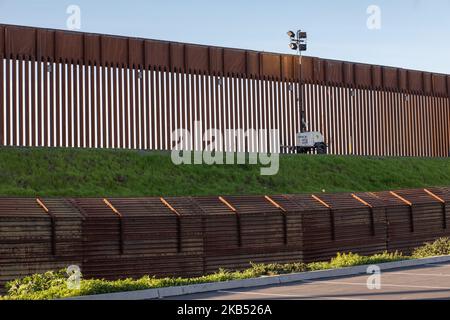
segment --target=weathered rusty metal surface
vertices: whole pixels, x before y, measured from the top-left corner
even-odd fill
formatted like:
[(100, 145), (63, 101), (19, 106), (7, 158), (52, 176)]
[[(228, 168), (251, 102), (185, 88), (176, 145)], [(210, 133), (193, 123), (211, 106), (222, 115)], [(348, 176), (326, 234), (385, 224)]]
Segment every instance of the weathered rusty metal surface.
[(430, 188), (372, 193), (257, 196), (237, 196), (158, 198), (53, 199), (0, 198), (0, 284), (13, 279), (34, 273), (60, 269), (73, 265), (80, 266), (85, 277), (114, 279), (147, 275), (164, 276), (194, 276), (214, 272), (221, 268), (236, 270), (247, 268), (250, 263), (280, 263), (322, 261), (330, 259), (339, 252), (350, 252), (368, 255), (386, 251), (400, 251), (407, 254), (425, 242), (449, 235), (450, 188)]
[[(261, 130), (280, 129), (281, 145), (293, 146), (300, 127), (300, 106), (306, 113), (308, 129), (323, 132), (331, 154), (352, 154), (359, 155), (447, 157), (450, 151), (450, 76), (440, 74), (308, 57), (297, 56), (154, 40), (6, 25), (0, 24), (0, 145), (11, 146), (76, 147), (169, 150), (179, 147), (172, 140), (175, 129), (187, 129), (192, 133), (191, 142), (184, 141), (185, 148), (198, 150), (208, 144), (196, 145), (197, 133), (193, 131), (195, 122), (199, 121), (202, 129), (231, 130), (231, 134), (250, 129)], [(252, 132), (248, 138), (233, 144), (226, 136), (223, 146), (216, 146), (219, 151), (250, 152), (281, 152), (268, 133), (255, 143), (258, 133)]]

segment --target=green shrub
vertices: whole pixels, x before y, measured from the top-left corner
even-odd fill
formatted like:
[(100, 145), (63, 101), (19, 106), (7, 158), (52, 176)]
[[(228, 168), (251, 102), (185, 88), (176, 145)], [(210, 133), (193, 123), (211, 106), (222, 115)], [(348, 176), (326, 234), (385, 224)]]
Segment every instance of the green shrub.
[(448, 238), (441, 238), (431, 243), (432, 242), (427, 243), (423, 246), (414, 250), (413, 255), (414, 258), (424, 258), (428, 257), (441, 256), (450, 255), (450, 239)]
[[(383, 252), (369, 257), (351, 253), (339, 254), (329, 262), (318, 262), (307, 264), (302, 263), (280, 264), (251, 264), (250, 268), (243, 271), (232, 272), (222, 269), (213, 274), (195, 278), (167, 278), (159, 279), (147, 276), (137, 279), (125, 279), (113, 281), (108, 281), (100, 279), (82, 279), (79, 290), (67, 289), (67, 276), (65, 270), (59, 271), (52, 271), (27, 277), (9, 282), (6, 287), (8, 296), (0, 297), (0, 300), (44, 300), (120, 292), (134, 291), (158, 288), (217, 282), (222, 282), (234, 280), (239, 280), (284, 274), (299, 273), (303, 272), (343, 268), (361, 265), (368, 265), (412, 259), (397, 252), (393, 253)], [(450, 239), (438, 239), (435, 243), (428, 243), (423, 247), (415, 249), (414, 258), (450, 254)]]
[(374, 255), (369, 257), (351, 253), (345, 254), (338, 253), (336, 257), (329, 262), (316, 262), (308, 264), (308, 270), (313, 271), (344, 268), (363, 265), (367, 265), (398, 261), (409, 259), (409, 257), (405, 257), (400, 253), (397, 252), (393, 253), (384, 252), (384, 253)]

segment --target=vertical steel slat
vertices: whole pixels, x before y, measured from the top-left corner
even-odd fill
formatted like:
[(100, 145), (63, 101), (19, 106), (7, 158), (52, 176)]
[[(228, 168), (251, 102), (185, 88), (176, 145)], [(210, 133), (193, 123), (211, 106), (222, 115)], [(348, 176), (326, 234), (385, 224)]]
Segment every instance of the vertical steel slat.
[(409, 121), (410, 127), (409, 135), (410, 139), (410, 156), (414, 156), (417, 149), (418, 143), (418, 142), (415, 138), (414, 133), (413, 135), (416, 124), (416, 117), (418, 117), (418, 115), (416, 111), (416, 107), (418, 102), (418, 97), (419, 96), (415, 95), (413, 101), (412, 99), (412, 103), (410, 111), (410, 123)]
[(416, 108), (418, 116), (417, 120), (418, 122), (416, 134), (416, 141), (419, 141), (419, 151), (418, 155), (424, 157), (426, 154), (426, 140), (425, 133), (426, 135), (425, 126), (425, 113), (424, 115), (422, 96), (418, 94), (417, 99), (417, 104)]
[(89, 65), (90, 73), (90, 118), (91, 116), (90, 123), (91, 143), (91, 147), (94, 148), (96, 147), (96, 136), (98, 136), (97, 129), (98, 114), (96, 106), (97, 96), (95, 84), (96, 72), (96, 66), (95, 64), (91, 64)]
[[(206, 73), (202, 73), (202, 84), (201, 88), (203, 92), (201, 96), (202, 96), (202, 102), (203, 100), (202, 107), (202, 130), (201, 136), (202, 134), (202, 137), (205, 132), (205, 137), (209, 140), (211, 139), (211, 136), (206, 134), (210, 129), (209, 120), (209, 95), (210, 97), (209, 90), (210, 90), (209, 85), (209, 75)], [(204, 141), (202, 146), (204, 146), (202, 150), (206, 150), (206, 149), (210, 143), (209, 141)]]
[[(271, 134), (270, 130), (274, 129), (274, 124), (273, 103), (273, 78), (269, 78), (268, 81), (268, 95), (267, 114), (268, 126), (267, 137), (268, 145), (269, 147), (268, 152), (273, 152), (274, 147), (273, 138)], [(295, 122), (294, 115), (293, 116), (293, 124), (295, 127)]]
[(136, 90), (135, 88), (136, 96), (136, 102), (140, 102), (136, 104), (135, 118), (136, 136), (136, 147), (141, 150), (144, 149), (145, 136), (144, 123), (143, 119), (144, 119), (145, 106), (144, 99), (144, 72), (141, 66), (139, 64), (136, 68)]
[(5, 128), (4, 123), (4, 115), (6, 104), (5, 106), (4, 100), (6, 95), (4, 91), (4, 84), (5, 86), (4, 80), (5, 72), (4, 68), (5, 58), (1, 52), (0, 55), (0, 146), (4, 146), (4, 132)]
[(326, 107), (326, 123), (330, 147), (329, 147), (331, 155), (332, 154), (336, 154), (336, 138), (333, 131), (333, 102), (331, 90), (331, 87), (325, 84), (324, 84)]
[(166, 125), (164, 126), (165, 130), (165, 136), (166, 140), (165, 145), (165, 150), (171, 150), (171, 144), (172, 128), (173, 124), (171, 124), (171, 119), (173, 111), (173, 101), (172, 97), (173, 97), (172, 93), (173, 89), (173, 84), (171, 81), (171, 76), (172, 72), (171, 72), (170, 68), (166, 70), (166, 94), (165, 92), (166, 100), (166, 113), (165, 117)]
[(197, 150), (196, 134), (194, 125), (198, 118), (198, 110), (197, 112), (198, 104), (198, 97), (197, 93), (198, 87), (197, 76), (198, 76), (196, 72), (194, 72), (190, 75), (189, 82), (189, 107), (188, 111), (190, 115), (188, 124), (189, 128), (188, 129), (191, 134), (191, 150)]
[(341, 135), (342, 137), (342, 145), (343, 155), (348, 155), (349, 153), (349, 139), (348, 114), (349, 108), (348, 95), (347, 88), (343, 87), (345, 88), (340, 88), (340, 107), (342, 111), (342, 117), (341, 121), (342, 131)]
[(432, 125), (431, 123), (433, 130), (433, 141), (434, 151), (432, 156), (434, 157), (438, 157), (439, 155), (439, 142), (437, 141), (438, 133), (438, 129), (439, 129), (437, 120), (439, 104), (439, 98), (435, 95), (434, 95), (429, 99), (433, 101), (430, 105), (432, 109)]
[(31, 129), (30, 127), (31, 133), (31, 141), (30, 145), (33, 146), (37, 146), (36, 141), (36, 109), (38, 104), (36, 101), (37, 97), (38, 99), (38, 94), (36, 93), (37, 89), (37, 82), (36, 78), (37, 74), (36, 70), (37, 66), (37, 62), (34, 56), (31, 60)]
[(403, 118), (404, 124), (403, 128), (402, 135), (404, 135), (404, 145), (405, 143), (404, 150), (404, 156), (409, 156), (410, 152), (410, 146), (409, 129), (410, 131), (409, 123), (410, 105), (412, 98), (413, 100), (413, 95), (410, 95), (408, 100), (405, 101), (403, 105)]
[(187, 82), (186, 85), (187, 85), (186, 89), (187, 97), (187, 106), (186, 104), (188, 118), (187, 119), (187, 131), (191, 133), (189, 144), (190, 144), (190, 148), (191, 150), (195, 150), (195, 144), (193, 128), (193, 123), (195, 120), (195, 102), (194, 104), (195, 98), (194, 77), (194, 73), (189, 73), (186, 78)]
[(434, 133), (434, 128), (435, 130), (434, 123), (434, 118), (433, 120), (434, 114), (434, 105), (433, 98), (432, 96), (426, 98), (426, 104), (428, 108), (428, 116), (429, 114), (428, 123), (428, 133), (430, 141), (430, 151), (429, 156), (433, 157), (435, 152)]
[(248, 121), (247, 103), (246, 99), (247, 93), (246, 81), (245, 77), (242, 75), (240, 76), (241, 90), (241, 95), (240, 93), (241, 101), (241, 129), (243, 133), (242, 140), (242, 145), (241, 152), (249, 152), (249, 149), (247, 145), (248, 139), (251, 137), (246, 138), (246, 133), (248, 132), (247, 119)]
[(13, 101), (12, 102), (12, 138), (11, 145), (16, 146), (17, 144), (17, 107), (18, 109), (17, 102), (17, 62), (18, 62), (16, 57), (14, 57), (13, 62), (13, 70), (12, 83), (12, 87), (13, 91), (12, 96)]
[(289, 146), (293, 146), (295, 144), (295, 140), (293, 140), (293, 136), (295, 135), (293, 127), (293, 122), (294, 112), (293, 112), (295, 108), (294, 93), (294, 85), (292, 81), (289, 81), (288, 95), (287, 124), (287, 133)]
[(96, 112), (95, 110), (96, 118), (96, 147), (101, 149), (102, 145), (102, 108), (102, 93), (101, 89), (102, 77), (102, 71), (103, 65), (99, 63), (95, 66), (96, 82), (95, 88), (96, 94)]
[(84, 137), (84, 126), (85, 118), (84, 120), (85, 112), (85, 92), (83, 86), (83, 78), (85, 77), (84, 70), (84, 65), (80, 63), (78, 63), (78, 98), (79, 102), (78, 103), (78, 126), (77, 124), (78, 131), (79, 143), (79, 147), (82, 148), (85, 146)]
[(343, 129), (342, 120), (344, 116), (344, 110), (341, 99), (341, 88), (339, 87), (333, 87), (335, 103), (335, 109), (334, 109), (336, 113), (335, 117), (336, 119), (335, 127), (336, 125), (337, 146), (338, 154), (343, 155), (344, 153), (344, 149), (343, 142), (344, 144)]
[(356, 101), (355, 107), (356, 123), (355, 146), (356, 154), (360, 156), (364, 154), (364, 138), (362, 135), (364, 118), (363, 117), (363, 91), (357, 87), (355, 88), (356, 94)]
[(115, 121), (116, 127), (115, 134), (116, 148), (121, 149), (125, 148), (125, 144), (124, 142), (125, 138), (124, 121), (124, 116), (126, 103), (124, 103), (124, 95), (125, 97), (124, 90), (124, 68), (123, 64), (116, 65), (115, 78), (115, 89), (118, 91), (116, 95), (117, 103), (116, 101), (115, 116)]
[(338, 88), (334, 86), (331, 86), (331, 92), (333, 100), (333, 116), (332, 114), (333, 120), (333, 133), (335, 137), (335, 150), (336, 154), (342, 154), (342, 150), (341, 146), (342, 140), (340, 133), (341, 135), (340, 117), (342, 110), (340, 109), (338, 93)]
[(406, 131), (406, 105), (410, 98), (410, 97), (409, 93), (404, 100), (399, 97), (400, 112), (400, 116), (401, 126), (400, 131), (401, 151), (401, 156), (406, 156), (407, 137), (405, 133)]
[(89, 65), (85, 63), (84, 68), (84, 126), (85, 132), (84, 136), (85, 142), (85, 147), (89, 149), (90, 142), (90, 138), (92, 135), (89, 130), (89, 122), (90, 124), (89, 112), (90, 108), (89, 107), (89, 92), (90, 94), (89, 87)]
[(237, 95), (238, 90), (237, 75), (232, 73), (231, 78), (232, 85), (231, 88), (231, 92), (230, 105), (232, 105), (231, 112), (230, 110), (231, 118), (231, 122), (230, 120), (232, 130), (231, 139), (230, 143), (232, 148), (231, 152), (235, 153), (238, 152), (239, 143), (239, 139), (236, 138), (236, 134), (238, 129), (239, 124), (238, 122), (239, 112), (238, 107), (239, 109), (238, 93)]
[(425, 122), (425, 116), (423, 108), (422, 100), (422, 96), (418, 95), (420, 96), (417, 96), (417, 107), (419, 117), (418, 118), (418, 129), (416, 132), (416, 136), (418, 142), (419, 140), (419, 151), (418, 155), (423, 157), (426, 155), (426, 151)]
[(50, 58), (48, 64), (49, 62), (50, 69), (48, 73), (49, 79), (49, 106), (48, 135), (49, 141), (48, 146), (50, 147), (54, 147), (55, 145), (55, 121), (54, 123), (55, 115), (55, 92), (54, 88), (55, 80), (55, 64), (52, 59), (51, 61)]
[(73, 147), (74, 146), (73, 139), (73, 110), (74, 106), (73, 99), (74, 101), (73, 84), (73, 65), (72, 61), (69, 61), (67, 66), (68, 68), (68, 96), (67, 117), (67, 124), (68, 132), (67, 136), (68, 140), (67, 146), (69, 147)]
[(55, 123), (56, 121), (55, 130), (55, 135), (56, 141), (55, 146), (57, 147), (61, 147), (61, 131), (63, 126), (61, 123), (61, 68), (61, 61), (57, 60), (56, 62), (55, 60), (55, 72), (56, 76), (55, 83), (56, 98), (55, 113)]
[(356, 109), (355, 105), (356, 101), (356, 93), (355, 89), (352, 85), (348, 91), (349, 99), (348, 97), (349, 103), (349, 138), (350, 154), (352, 155), (356, 155), (356, 119), (355, 117), (356, 113)]
[(390, 103), (392, 110), (391, 117), (392, 115), (392, 121), (391, 119), (393, 136), (392, 143), (393, 147), (392, 154), (393, 156), (397, 156), (398, 150), (398, 146), (397, 141), (398, 137), (397, 132), (398, 127), (397, 108), (395, 96), (398, 94), (394, 91), (392, 91), (390, 97)]
[(424, 122), (424, 126), (425, 144), (426, 149), (425, 147), (426, 153), (425, 151), (425, 156), (428, 157), (431, 155), (431, 149), (432, 149), (430, 133), (430, 122), (429, 117), (430, 107), (428, 104), (427, 97), (423, 96), (422, 95), (421, 99)]
[(262, 83), (260, 78), (255, 78), (255, 115), (258, 114), (258, 117), (256, 118), (257, 124), (255, 125), (257, 132), (256, 131), (257, 148), (257, 152), (263, 152), (262, 147), (262, 143), (261, 130), (263, 125), (262, 110), (262, 99), (261, 101), (262, 93), (262, 86), (261, 88)]
[(406, 139), (405, 128), (406, 123), (405, 119), (406, 111), (406, 107), (405, 107), (407, 102), (410, 98), (409, 96), (405, 96), (408, 98), (403, 98), (400, 96), (397, 97), (398, 101), (400, 110), (399, 113), (400, 129), (399, 127), (400, 143), (400, 156), (406, 156), (406, 147), (407, 143)]
[(392, 150), (393, 152), (392, 145), (393, 145), (392, 140), (393, 135), (392, 130), (392, 124), (393, 126), (392, 119), (392, 106), (390, 102), (391, 91), (387, 91), (385, 97), (386, 112), (387, 122), (387, 143), (388, 149), (387, 154), (388, 156), (392, 156), (393, 154)]
[(146, 107), (145, 98), (146, 86), (145, 88), (146, 82), (146, 74), (145, 69), (143, 66), (139, 66), (140, 74), (139, 89), (140, 87), (140, 116), (138, 120), (139, 120), (140, 133), (140, 147), (141, 151), (146, 149), (145, 139), (146, 135), (145, 128), (145, 121)]
[(382, 129), (382, 137), (383, 139), (381, 140), (382, 152), (383, 156), (387, 156), (388, 151), (387, 150), (387, 139), (388, 141), (387, 134), (387, 112), (386, 108), (385, 99), (386, 92), (384, 91), (380, 91), (380, 104), (381, 108), (380, 113), (380, 122), (382, 126), (381, 131)]
[(443, 120), (442, 107), (443, 100), (440, 96), (437, 99), (437, 108), (435, 117), (437, 125), (436, 135), (439, 137), (443, 137), (437, 141), (438, 146), (437, 157), (443, 157), (444, 155), (443, 148), (443, 144), (445, 139), (445, 135), (442, 134), (442, 118)]
[(166, 150), (167, 146), (167, 102), (167, 84), (166, 80), (167, 74), (166, 75), (166, 70), (165, 68), (161, 70), (161, 115), (160, 113), (161, 118), (160, 120), (161, 126), (160, 130), (162, 141), (161, 150)]
[[(292, 146), (289, 144), (288, 129), (287, 130), (288, 123), (288, 104), (289, 96), (288, 98), (289, 90), (289, 83), (290, 79), (280, 80), (280, 98), (281, 96), (279, 111), (280, 115), (280, 132), (283, 146)], [(282, 149), (283, 153), (289, 153), (289, 149)]]
[(364, 155), (371, 155), (371, 149), (370, 138), (372, 133), (371, 124), (370, 111), (370, 107), (369, 90), (367, 89), (363, 89), (364, 95), (364, 129), (365, 151)]
[(228, 139), (227, 134), (228, 124), (227, 120), (228, 118), (228, 114), (227, 109), (228, 111), (227, 94), (227, 82), (228, 74), (223, 74), (222, 79), (222, 84), (220, 88), (220, 102), (222, 111), (221, 118), (222, 124), (222, 128), (221, 128), (224, 135), (223, 146), (223, 151), (226, 152), (228, 151)]
[(448, 156), (448, 152), (446, 152), (446, 147), (448, 136), (448, 135), (445, 130), (445, 107), (446, 98), (441, 98), (440, 101), (441, 101), (440, 108), (440, 113), (439, 117), (440, 121), (440, 126), (439, 135), (443, 137), (441, 141), (441, 157), (445, 157)]
[(150, 91), (151, 89), (150, 98), (150, 108), (149, 112), (151, 115), (151, 120), (150, 118), (151, 123), (152, 143), (152, 150), (157, 150), (157, 115), (158, 104), (155, 99), (156, 99), (157, 95), (156, 89), (157, 85), (157, 79), (155, 73), (155, 68), (151, 67), (150, 70)]
[[(257, 142), (259, 141), (258, 134), (258, 120), (257, 115), (259, 115), (259, 113), (257, 109), (258, 107), (258, 102), (256, 94), (257, 86), (257, 81), (256, 77), (252, 76), (250, 77), (251, 89), (251, 111), (252, 123), (251, 127), (253, 130), (252, 148), (252, 152), (258, 152), (258, 147)], [(283, 108), (284, 110), (284, 105)]]
[(294, 80), (292, 80), (293, 91), (293, 95), (292, 116), (292, 131), (291, 133), (292, 145), (295, 145), (296, 141), (296, 135), (300, 130), (299, 126), (298, 125), (298, 119), (301, 118), (300, 115), (302, 111), (303, 106), (300, 107), (300, 91), (299, 93), (300, 87), (300, 82), (301, 81), (297, 82)]
[(361, 108), (361, 93), (357, 87), (355, 87), (354, 92), (355, 92), (354, 115), (355, 129), (354, 140), (355, 146), (354, 144), (355, 154), (358, 155), (362, 155), (361, 148), (361, 136), (360, 132), (361, 120), (360, 116)]
[(374, 118), (372, 104), (372, 90), (367, 88), (365, 89), (366, 95), (366, 111), (367, 141), (367, 155), (372, 156), (374, 155), (373, 146), (373, 142), (372, 140), (374, 136)]
[(344, 90), (340, 87), (336, 87), (334, 88), (335, 92), (336, 108), (337, 112), (337, 125), (336, 129), (338, 134), (339, 146), (338, 144), (339, 154), (343, 156), (346, 152), (345, 151), (345, 128), (344, 124), (345, 114), (346, 114), (342, 99), (342, 90)]
[(62, 125), (61, 130), (61, 137), (62, 143), (60, 144), (64, 147), (68, 147), (67, 138), (67, 122), (66, 124), (67, 116), (67, 105), (68, 107), (67, 98), (68, 85), (67, 78), (67, 65), (65, 61), (61, 61), (61, 70), (62, 68), (61, 75), (61, 91), (62, 89), (61, 96), (62, 103), (61, 108), (61, 121)]
[(124, 144), (123, 148), (130, 149), (130, 120), (129, 122), (130, 116), (130, 100), (132, 99), (132, 95), (130, 92), (130, 70), (129, 68), (125, 66), (124, 69), (124, 106), (123, 110), (124, 116)]
[(412, 145), (412, 152), (411, 156), (425, 156), (424, 143), (425, 138), (422, 133), (423, 133), (422, 127), (424, 119), (424, 116), (422, 112), (420, 96), (415, 96), (414, 103), (412, 113), (411, 133)]
[[(186, 96), (186, 74), (180, 71), (179, 74), (180, 79), (179, 96), (180, 102), (179, 100), (180, 114), (180, 129), (186, 130), (187, 126), (188, 113), (186, 107), (187, 109)], [(183, 138), (184, 150), (188, 150), (188, 142), (186, 141), (186, 137), (183, 133)]]
[(72, 61), (72, 66), (73, 74), (72, 85), (73, 91), (72, 95), (73, 103), (72, 117), (73, 139), (73, 145), (74, 147), (78, 147), (78, 142), (79, 134), (78, 130), (79, 120), (78, 115), (79, 117), (79, 88), (78, 84), (79, 70), (78, 65), (76, 61)]
[[(146, 108), (145, 117), (145, 122), (147, 130), (146, 132), (147, 146), (147, 150), (152, 150), (153, 147), (152, 142), (152, 128), (153, 130), (152, 119), (153, 119), (152, 114), (153, 108), (150, 99), (154, 99), (151, 95), (151, 90), (153, 83), (151, 80), (152, 78), (152, 73), (151, 68), (144, 67), (145, 77), (146, 77), (145, 86), (145, 110)], [(123, 133), (122, 128), (120, 128), (120, 137)]]
[[(283, 99), (284, 101), (283, 110), (284, 122), (283, 120), (284, 128), (284, 142), (286, 146), (292, 146), (289, 127), (290, 119), (289, 115), (290, 113), (290, 102), (291, 104), (290, 95), (290, 90), (291, 86), (290, 84), (290, 80), (288, 80), (284, 83), (283, 94)], [(287, 153), (290, 153), (290, 150), (286, 150)]]
[[(214, 107), (213, 106), (214, 114), (214, 118), (213, 127), (221, 132), (223, 137), (224, 132), (223, 123), (221, 115), (221, 110), (222, 106), (220, 104), (221, 98), (220, 100), (220, 95), (221, 87), (219, 84), (220, 75), (215, 73), (214, 73), (212, 77), (212, 81), (211, 87), (214, 92), (214, 98), (212, 99)], [(217, 152), (222, 152), (223, 142), (223, 138), (219, 140), (221, 141), (215, 141), (216, 151)], [(222, 143), (222, 146), (219, 144)]]
[(6, 133), (5, 135), (6, 139), (5, 145), (10, 145), (11, 141), (11, 124), (10, 120), (11, 110), (11, 85), (12, 85), (11, 81), (12, 77), (11, 70), (11, 61), (10, 57), (6, 57), (6, 94), (5, 117), (6, 127), (5, 125)]
[(288, 120), (289, 132), (289, 136), (290, 144), (291, 146), (295, 145), (296, 126), (295, 121), (295, 115), (298, 111), (298, 103), (296, 99), (297, 95), (297, 84), (296, 82), (291, 80), (290, 82), (290, 86), (291, 88), (289, 92), (290, 92), (290, 107)]
[(107, 101), (108, 105), (107, 126), (107, 148), (114, 148), (113, 139), (115, 127), (113, 122), (116, 118), (113, 120), (114, 110), (116, 106), (114, 100), (115, 95), (116, 91), (112, 88), (113, 82), (112, 80), (114, 75), (114, 65), (110, 64), (109, 66), (106, 66), (107, 76)]
[[(269, 84), (270, 78), (265, 76), (264, 81), (264, 127), (266, 131), (265, 133), (266, 133), (264, 137), (264, 144), (263, 144), (265, 147), (264, 152), (270, 152), (270, 146), (271, 148), (269, 132), (270, 126), (270, 115), (269, 111), (270, 107), (269, 96)], [(291, 119), (291, 123), (290, 125), (292, 126), (292, 115)]]
[(313, 95), (314, 93), (313, 107), (315, 118), (314, 120), (315, 124), (315, 129), (313, 130), (323, 132), (322, 129), (321, 121), (322, 113), (320, 109), (320, 103), (321, 105), (320, 96), (320, 92), (319, 88), (317, 84), (313, 84)]
[(367, 90), (365, 89), (361, 89), (362, 103), (362, 125), (361, 123), (362, 133), (363, 153), (365, 156), (369, 155), (368, 136), (369, 129), (367, 119), (368, 121), (367, 104)]
[(370, 154), (371, 156), (375, 156), (377, 154), (376, 149), (376, 113), (374, 96), (374, 92), (372, 89), (368, 89), (368, 99), (369, 97), (368, 110), (369, 116), (368, 121), (370, 125), (370, 133), (369, 138)]
[(336, 154), (336, 138), (333, 131), (334, 127), (333, 122), (333, 99), (331, 89), (331, 87), (326, 84), (324, 84), (325, 91), (326, 109), (327, 116), (326, 119), (326, 123), (327, 125), (330, 144), (330, 151), (332, 154)]
[(48, 96), (49, 88), (49, 74), (50, 72), (49, 67), (49, 63), (48, 59), (45, 59), (44, 62), (44, 96), (43, 115), (44, 119), (43, 120), (43, 141), (42, 143), (45, 147), (49, 146), (49, 94)]
[(213, 139), (213, 135), (211, 130), (219, 128), (216, 122), (215, 124), (216, 119), (215, 108), (215, 73), (211, 74), (206, 74), (206, 83), (207, 89), (206, 87), (207, 115), (207, 130), (209, 130), (208, 138), (209, 140), (209, 151), (216, 150), (217, 153), (217, 141)]
[[(25, 132), (25, 136), (24, 145), (28, 147), (31, 147), (30, 140), (30, 59), (26, 57), (25, 62), (25, 108), (24, 112), (25, 122), (24, 128)], [(0, 127), (2, 131), (3, 129), (3, 122), (0, 121)], [(0, 71), (0, 76), (3, 77), (3, 75)], [(3, 109), (1, 109), (0, 113), (3, 113)], [(1, 139), (0, 137), (0, 145), (2, 144)], [(4, 97), (0, 95), (1, 99)]]
[(392, 119), (393, 147), (393, 156), (398, 156), (398, 133), (397, 135), (398, 126), (397, 107), (396, 98), (397, 92), (393, 91), (390, 96), (390, 103), (392, 110)]
[(108, 64), (104, 63), (106, 64), (101, 65), (100, 71), (101, 93), (100, 92), (101, 100), (100, 109), (102, 113), (101, 116), (101, 136), (102, 134), (101, 143), (101, 147), (106, 149), (107, 145), (107, 72)]
[[(279, 130), (280, 144), (282, 146), (286, 146), (286, 142), (284, 134), (284, 124), (283, 117), (284, 113), (283, 102), (284, 82), (281, 78), (277, 83), (278, 101), (278, 105), (276, 113), (277, 115), (277, 126)], [(283, 150), (277, 150), (277, 152), (281, 152)], [(249, 145), (249, 149), (251, 148)]]
[(18, 130), (17, 145), (18, 146), (23, 146), (23, 122), (24, 114), (23, 116), (24, 110), (23, 111), (24, 106), (23, 99), (24, 97), (23, 92), (24, 88), (23, 84), (24, 80), (23, 75), (23, 57), (20, 57), (18, 61), (19, 68), (18, 69), (19, 74), (18, 81), (18, 93), (19, 91), (18, 98), (19, 102), (17, 108), (18, 106), (18, 117), (17, 128), (16, 133)]

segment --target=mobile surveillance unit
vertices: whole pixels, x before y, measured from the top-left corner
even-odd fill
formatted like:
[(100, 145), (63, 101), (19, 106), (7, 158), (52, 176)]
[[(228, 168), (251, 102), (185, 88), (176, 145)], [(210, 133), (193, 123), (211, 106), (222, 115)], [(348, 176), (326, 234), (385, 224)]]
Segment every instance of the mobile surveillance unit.
[[(311, 152), (317, 152), (317, 154), (327, 154), (328, 147), (321, 132), (308, 132), (305, 120), (305, 113), (303, 103), (303, 92), (301, 89), (300, 91), (301, 127), (301, 132), (297, 133), (295, 141), (296, 145), (294, 146), (283, 146), (281, 152), (286, 151), (295, 152), (299, 154), (305, 154)], [(291, 40), (290, 47), (293, 50), (297, 51), (299, 55), (300, 65), (302, 64), (302, 52), (307, 50), (307, 46), (306, 41), (307, 37), (307, 33), (298, 29), (297, 34), (290, 30), (287, 34)], [(302, 68), (300, 68), (300, 79), (302, 79)]]

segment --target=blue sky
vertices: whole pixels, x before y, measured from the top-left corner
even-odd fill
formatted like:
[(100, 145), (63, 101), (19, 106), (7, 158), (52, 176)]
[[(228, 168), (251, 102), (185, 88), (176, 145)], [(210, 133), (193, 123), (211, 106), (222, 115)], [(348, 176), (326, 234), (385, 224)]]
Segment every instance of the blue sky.
[[(309, 46), (308, 55), (336, 59), (388, 65), (450, 74), (450, 0), (317, 0), (313, 1), (299, 0), (271, 0), (228, 0), (224, 1), (204, 0), (151, 0), (147, 1), (61, 0), (0, 0), (0, 22), (3, 23), (66, 29), (66, 8), (73, 3), (81, 7), (81, 31), (116, 34), (150, 38), (286, 53), (290, 52), (286, 35), (287, 30), (301, 28), (309, 32)], [(381, 10), (381, 30), (369, 30), (365, 24), (369, 16), (366, 12), (369, 5), (378, 5)]]

